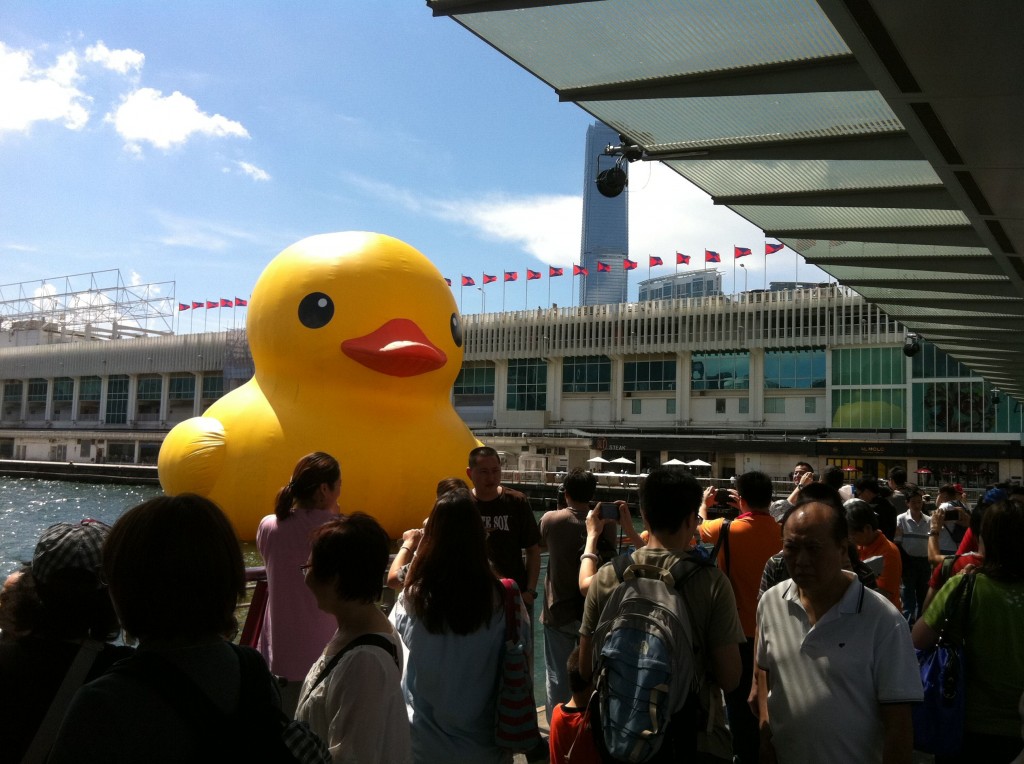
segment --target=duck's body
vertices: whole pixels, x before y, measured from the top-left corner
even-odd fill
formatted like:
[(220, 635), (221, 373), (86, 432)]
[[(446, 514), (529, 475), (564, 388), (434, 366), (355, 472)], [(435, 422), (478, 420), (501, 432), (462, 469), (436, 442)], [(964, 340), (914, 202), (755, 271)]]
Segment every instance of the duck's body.
[(436, 268), (418, 251), (391, 237), (363, 232), (314, 236), (287, 248), (264, 270), (253, 293), (247, 327), (256, 370), (254, 379), (215, 402), (203, 416), (180, 423), (168, 434), (159, 457), (160, 479), (166, 493), (196, 492), (222, 505), (243, 540), (253, 539), (260, 519), (272, 511), (273, 501), (298, 459), (314, 450), (328, 452), (340, 461), (343, 477), (340, 505), (345, 512), (364, 511), (376, 517), (393, 537), (421, 523), (433, 504), (436, 484), (441, 478), (465, 474), (467, 454), (478, 442), (452, 407), (449, 393), (462, 361), (461, 323), (451, 292)]

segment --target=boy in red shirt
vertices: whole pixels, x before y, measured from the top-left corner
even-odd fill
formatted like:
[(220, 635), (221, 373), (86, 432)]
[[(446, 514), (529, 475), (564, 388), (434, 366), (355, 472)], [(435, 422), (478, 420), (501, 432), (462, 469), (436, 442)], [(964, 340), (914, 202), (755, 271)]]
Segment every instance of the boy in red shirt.
[(568, 678), (572, 695), (571, 702), (559, 704), (553, 708), (550, 722), (549, 743), (550, 761), (568, 764), (600, 764), (601, 760), (595, 743), (594, 734), (601, 734), (600, 730), (593, 731), (588, 707), (593, 691), (592, 685), (583, 679), (579, 670), (579, 649), (578, 644), (571, 652), (567, 661)]

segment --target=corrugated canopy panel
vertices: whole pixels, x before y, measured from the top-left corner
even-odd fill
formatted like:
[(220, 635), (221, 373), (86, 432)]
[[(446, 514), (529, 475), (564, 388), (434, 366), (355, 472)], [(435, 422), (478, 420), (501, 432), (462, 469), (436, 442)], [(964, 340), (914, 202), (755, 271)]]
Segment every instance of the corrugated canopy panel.
[[(575, 3), (458, 15), (458, 21), (556, 89), (602, 84), (637, 82), (683, 74), (719, 71), (782, 62), (796, 62), (847, 54), (849, 50), (816, 3), (808, 0), (756, 3), (761, 13), (751, 14), (752, 3), (745, 0), (695, 0), (682, 3), (659, 0), (617, 0), (613, 2)], [(464, 3), (434, 2), (430, 6), (445, 12)]]
[(936, 185), (940, 180), (929, 163), (923, 160), (900, 160), (884, 162), (865, 160), (790, 160), (681, 160), (665, 160), (664, 163), (713, 196), (740, 196), (748, 194), (911, 187)]
[(580, 102), (581, 106), (653, 152), (702, 148), (719, 145), (734, 145), (767, 141), (803, 140), (830, 137), (902, 132), (902, 126), (880, 95), (874, 92), (826, 93), (742, 96), (727, 98), (687, 98), (626, 101)]
[(1016, 125), (1024, 123), (1024, 84), (1018, 40), (1024, 35), (1024, 14), (1017, 3), (987, 4), (978, 9), (914, 0), (878, 4), (843, 0), (603, 0), (596, 2), (565, 0), (427, 0), (436, 15), (449, 15), (572, 101), (635, 143), (644, 160), (663, 162), (712, 196), (873, 301), (910, 329), (946, 342), (953, 352), (966, 346), (948, 336), (985, 336), (969, 362), (988, 373), (997, 368), (1006, 391), (1024, 400), (1024, 355), (984, 354), (984, 347), (1021, 347), (1024, 294), (1024, 226), (1020, 222), (1020, 189), (1024, 189), (1024, 158)]

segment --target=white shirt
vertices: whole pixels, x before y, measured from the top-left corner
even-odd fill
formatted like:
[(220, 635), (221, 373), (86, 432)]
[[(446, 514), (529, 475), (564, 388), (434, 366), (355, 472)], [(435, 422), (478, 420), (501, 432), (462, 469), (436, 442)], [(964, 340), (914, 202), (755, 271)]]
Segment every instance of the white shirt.
[(922, 700), (921, 679), (907, 621), (884, 597), (853, 579), (839, 602), (811, 626), (793, 581), (783, 582), (764, 593), (758, 607), (758, 666), (768, 672), (768, 710), (774, 745), (780, 762), (856, 762), (860, 764), (881, 764), (884, 739), (880, 703), (909, 703)]
[[(319, 685), (310, 692), (310, 687), (327, 662), (343, 648), (336, 633), (325, 649), (323, 654), (312, 666), (303, 684), (295, 718), (306, 723), (328, 745), (334, 764), (342, 762), (354, 764), (407, 764), (412, 761), (409, 723), (401, 687), (401, 671), (390, 654), (375, 645), (361, 645), (346, 653)], [(400, 663), (403, 657), (403, 649), (399, 637), (393, 633), (381, 634), (396, 646)]]

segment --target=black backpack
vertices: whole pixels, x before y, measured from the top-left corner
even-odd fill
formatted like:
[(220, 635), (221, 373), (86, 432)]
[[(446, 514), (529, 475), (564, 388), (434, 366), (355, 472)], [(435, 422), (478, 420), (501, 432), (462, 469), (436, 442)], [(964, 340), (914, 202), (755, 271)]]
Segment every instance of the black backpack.
[(157, 653), (142, 651), (114, 665), (109, 672), (131, 677), (143, 684), (174, 709), (175, 713), (196, 731), (199, 749), (193, 762), (261, 761), (270, 764), (330, 764), (331, 758), (327, 746), (305, 723), (288, 719), (279, 706), (269, 702), (268, 688), (275, 682), (261, 655), (253, 649), (230, 644), (239, 659), (241, 678), (239, 707), (231, 714), (223, 713), (187, 674)]

